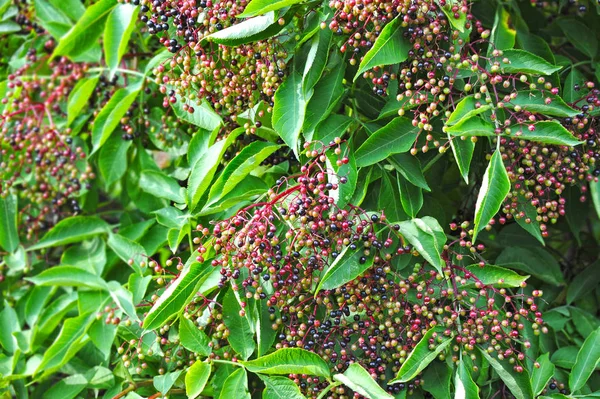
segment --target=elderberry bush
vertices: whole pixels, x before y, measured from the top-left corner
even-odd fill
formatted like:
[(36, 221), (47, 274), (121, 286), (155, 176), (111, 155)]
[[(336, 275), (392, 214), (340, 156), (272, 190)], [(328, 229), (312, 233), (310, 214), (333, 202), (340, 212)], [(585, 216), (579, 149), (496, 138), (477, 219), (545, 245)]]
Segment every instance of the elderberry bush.
[(600, 4), (590, 0), (81, 0), (0, 0), (0, 398), (120, 398), (463, 399), (593, 398), (600, 396), (600, 258), (600, 94), (598, 65)]

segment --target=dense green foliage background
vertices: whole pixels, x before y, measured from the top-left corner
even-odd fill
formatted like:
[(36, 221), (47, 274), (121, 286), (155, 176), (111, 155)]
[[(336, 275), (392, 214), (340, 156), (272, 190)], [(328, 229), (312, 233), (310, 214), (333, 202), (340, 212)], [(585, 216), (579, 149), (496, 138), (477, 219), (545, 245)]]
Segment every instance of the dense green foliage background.
[(154, 1), (0, 0), (0, 398), (289, 398), (600, 398), (600, 245), (600, 103), (598, 49), (600, 37), (600, 4), (590, 0), (339, 0), (327, 1), (271, 0)]

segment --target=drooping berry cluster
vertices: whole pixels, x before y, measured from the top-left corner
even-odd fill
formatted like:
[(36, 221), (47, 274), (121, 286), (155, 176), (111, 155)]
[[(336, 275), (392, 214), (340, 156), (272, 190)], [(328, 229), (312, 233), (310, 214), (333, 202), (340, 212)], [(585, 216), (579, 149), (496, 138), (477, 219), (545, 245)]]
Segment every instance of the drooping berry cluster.
[[(246, 317), (246, 308), (258, 302), (267, 309), (276, 337), (276, 348), (299, 347), (316, 353), (329, 362), (334, 372), (342, 372), (353, 362), (358, 362), (383, 386), (391, 392), (414, 389), (420, 382), (419, 378), (407, 384), (386, 384), (396, 375), (407, 356), (428, 330), (443, 327), (441, 336), (452, 339), (452, 345), (441, 356), (450, 356), (457, 362), (461, 351), (476, 357), (478, 346), (513, 364), (515, 371), (522, 372), (524, 327), (529, 325), (537, 332), (544, 330), (542, 317), (534, 300), (542, 292), (524, 293), (525, 284), (514, 289), (503, 288), (503, 281), (484, 282), (476, 276), (480, 266), (464, 267), (453, 263), (454, 243), (446, 247), (443, 254), (445, 265), (440, 272), (427, 263), (413, 263), (418, 252), (403, 239), (401, 225), (386, 221), (385, 213), (368, 213), (353, 205), (338, 209), (333, 193), (348, 180), (325, 167), (327, 153), (314, 150), (313, 156), (297, 176), (279, 180), (266, 201), (249, 206), (228, 219), (217, 223), (212, 230), (199, 225), (197, 230), (205, 237), (194, 241), (199, 244), (198, 262), (209, 262), (221, 271), (220, 291), (210, 297), (197, 296), (186, 309), (186, 318), (195, 322), (210, 337), (214, 359), (236, 357), (220, 350), (228, 345), (227, 339), (234, 331), (229, 331), (219, 295), (225, 288), (237, 291), (241, 300), (240, 317)], [(319, 378), (290, 375), (308, 397), (315, 398), (330, 383)], [(330, 144), (330, 151), (339, 154), (338, 166), (347, 163), (336, 140)], [(338, 263), (343, 263), (342, 277), (333, 281), (328, 276)], [(345, 397), (348, 388), (338, 388), (329, 393), (335, 398)], [(160, 332), (169, 346), (168, 329)], [(480, 244), (474, 252), (485, 250)], [(158, 267), (158, 273), (165, 273), (165, 269)], [(182, 360), (188, 356), (182, 352)]]
[(87, 66), (70, 62), (65, 58), (55, 60), (49, 63), (45, 71), (43, 62), (38, 64), (36, 54), (32, 53), (29, 57), (30, 62), (7, 77), (7, 96), (2, 100), (0, 120), (0, 195), (7, 195), (12, 188), (27, 205), (23, 205), (22, 225), (27, 227), (27, 235), (30, 239), (34, 231), (52, 226), (58, 221), (62, 212), (77, 213), (80, 209), (76, 197), (81, 189), (94, 175), (91, 169), (82, 161), (85, 157), (82, 147), (75, 145), (70, 135), (70, 130), (58, 125), (63, 125), (66, 113), (62, 106), (78, 80), (84, 76)]
[(172, 2), (156, 0), (152, 2), (144, 3), (141, 7), (141, 20), (145, 22), (149, 33), (158, 35), (160, 43), (175, 55), (170, 61), (154, 69), (155, 79), (165, 97), (164, 102), (165, 108), (170, 103), (182, 102), (182, 108), (192, 114), (206, 99), (216, 111), (228, 120), (235, 120), (237, 115), (263, 101), (270, 107), (273, 105), (272, 98), (285, 73), (287, 52), (280, 46), (276, 37), (230, 47), (209, 41), (208, 36), (245, 20), (235, 17), (242, 13), (248, 2), (244, 0), (234, 1), (198, 1)]

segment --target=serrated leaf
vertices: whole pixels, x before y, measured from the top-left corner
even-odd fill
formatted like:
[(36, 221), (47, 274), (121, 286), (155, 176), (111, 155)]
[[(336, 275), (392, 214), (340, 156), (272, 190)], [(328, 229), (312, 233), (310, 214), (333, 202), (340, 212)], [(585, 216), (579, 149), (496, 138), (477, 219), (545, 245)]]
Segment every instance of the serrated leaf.
[(374, 67), (400, 63), (407, 59), (411, 46), (408, 42), (402, 35), (402, 18), (398, 15), (394, 20), (386, 24), (368, 52), (364, 56), (361, 61), (356, 74), (355, 73), (354, 82), (364, 72)]
[(181, 187), (175, 179), (161, 172), (152, 170), (144, 170), (141, 174), (139, 183), (142, 190), (159, 198), (167, 199), (179, 203), (185, 203), (185, 191), (183, 187)]
[(443, 399), (451, 397), (450, 393), (451, 379), (452, 375), (450, 367), (444, 362), (438, 361), (434, 361), (424, 370), (422, 375), (423, 385), (423, 389), (433, 395), (434, 399)]
[(455, 387), (455, 397), (463, 399), (478, 399), (480, 398), (478, 385), (474, 382), (470, 372), (465, 365), (465, 362), (461, 359), (458, 364), (456, 369), (454, 381)]
[(127, 169), (127, 153), (133, 141), (128, 140), (124, 140), (120, 137), (114, 136), (109, 138), (100, 151), (98, 161), (98, 167), (107, 187), (114, 183), (123, 177)]
[(301, 392), (297, 384), (287, 377), (270, 377), (259, 375), (259, 376), (265, 385), (265, 389), (263, 392), (262, 399), (307, 399)]
[(417, 187), (406, 180), (403, 176), (397, 175), (397, 183), (400, 193), (400, 197), (402, 206), (407, 215), (412, 218), (415, 218), (423, 205), (423, 194), (421, 188)]
[(516, 287), (520, 287), (522, 283), (526, 281), (531, 276), (522, 276), (512, 270), (497, 266), (489, 265), (482, 267), (478, 265), (472, 265), (467, 267), (468, 271), (481, 281), (481, 284), (493, 286), (500, 288)]
[(464, 119), (467, 119), (485, 112), (491, 109), (492, 107), (484, 102), (480, 100), (476, 99), (474, 95), (470, 95), (465, 97), (458, 103), (446, 122), (446, 125), (449, 126), (454, 125)]
[(525, 272), (543, 281), (556, 285), (560, 285), (564, 283), (564, 279), (562, 273), (560, 265), (552, 255), (542, 248), (524, 248), (514, 246), (504, 249), (496, 260), (496, 264)]
[(572, 392), (576, 392), (584, 386), (600, 362), (600, 328), (599, 328), (586, 338), (577, 355), (576, 361), (569, 375), (569, 387)]
[(435, 218), (427, 216), (420, 219), (416, 219), (400, 222), (400, 232), (405, 239), (419, 252), (419, 254), (441, 273), (442, 268), (446, 266), (441, 256), (446, 241), (446, 236), (442, 228)]
[(87, 106), (89, 99), (93, 93), (100, 78), (94, 77), (96, 78), (85, 78), (80, 80), (75, 86), (69, 95), (68, 99), (67, 112), (68, 116), (67, 125), (69, 125), (79, 116), (81, 111)]
[[(555, 72), (559, 71), (563, 67), (551, 64), (542, 58), (525, 50), (513, 49), (508, 49), (503, 51), (500, 62), (500, 68), (506, 73), (516, 73), (550, 75)], [(509, 62), (504, 62), (506, 60)]]
[(321, 278), (319, 284), (315, 290), (315, 297), (320, 290), (330, 290), (338, 287), (358, 277), (373, 265), (373, 257), (364, 257), (367, 259), (361, 265), (360, 258), (364, 256), (364, 248), (359, 248), (353, 251), (352, 252), (347, 245), (339, 254), (327, 269)]
[(353, 391), (369, 399), (393, 399), (394, 397), (381, 388), (378, 384), (364, 368), (359, 363), (352, 363), (343, 374), (334, 374), (333, 379), (342, 383)]
[(272, 353), (253, 360), (240, 362), (250, 371), (256, 373), (270, 375), (305, 374), (329, 378), (330, 374), (329, 367), (325, 361), (315, 353), (298, 348), (283, 348)]
[(518, 373), (513, 370), (513, 365), (506, 361), (501, 361), (487, 353), (487, 351), (479, 347), (477, 347), (481, 353), (490, 364), (507, 387), (515, 397), (517, 399), (533, 399), (534, 397), (532, 388), (528, 373), (525, 369), (522, 373)]
[(219, 399), (249, 399), (252, 397), (248, 391), (248, 382), (247, 373), (244, 368), (239, 368), (229, 375), (222, 385), (222, 389), (220, 394)]
[(580, 298), (594, 290), (600, 282), (600, 261), (596, 261), (582, 271), (572, 280), (567, 289), (566, 300), (567, 304), (571, 304)]
[(475, 143), (471, 141), (469, 137), (451, 136), (448, 132), (448, 138), (451, 147), (458, 167), (462, 177), (464, 181), (468, 184), (469, 182), (469, 176), (470, 166), (473, 156), (475, 147)]
[(65, 35), (61, 37), (52, 55), (54, 57), (61, 55), (71, 56), (72, 57), (82, 54), (96, 43), (102, 31), (102, 27), (112, 9), (117, 5), (117, 0), (100, 0), (100, 1), (88, 7), (82, 16), (77, 22)]
[(115, 71), (118, 67), (122, 57), (125, 53), (128, 47), (128, 43), (136, 23), (139, 7), (126, 3), (124, 4), (118, 4), (111, 12), (108, 17), (104, 27), (104, 34), (103, 38), (105, 61), (110, 70), (110, 79), (114, 75)]
[(500, 209), (502, 204), (510, 190), (510, 181), (506, 170), (501, 158), (500, 151), (496, 150), (493, 154), (485, 173), (476, 204), (475, 213), (475, 221), (473, 242), (475, 242), (478, 234), (490, 221)]
[(14, 252), (17, 248), (19, 244), (19, 240), (17, 223), (18, 205), (17, 196), (9, 192), (5, 197), (0, 196), (0, 247), (8, 252)]
[(114, 251), (121, 260), (127, 264), (131, 261), (133, 261), (131, 267), (140, 275), (142, 275), (142, 271), (141, 262), (148, 262), (148, 257), (144, 248), (142, 245), (119, 234), (114, 234), (110, 233), (107, 242), (108, 246)]
[(57, 266), (50, 268), (33, 277), (25, 278), (29, 281), (38, 286), (62, 286), (85, 287), (95, 289), (108, 290), (108, 285), (102, 278), (85, 270), (71, 266)]
[(399, 117), (394, 119), (382, 128), (374, 132), (355, 152), (356, 162), (358, 167), (362, 167), (371, 165), (386, 159), (390, 154), (403, 153), (409, 151), (416, 139), (418, 130), (408, 118)]
[[(280, 29), (283, 28), (277, 22), (276, 13), (271, 11), (266, 13), (263, 15), (250, 18), (224, 29), (215, 32), (205, 37), (205, 39), (219, 44), (230, 46), (237, 46), (246, 43), (257, 41), (261, 39), (258, 35), (265, 32), (274, 25)], [(267, 36), (271, 36), (276, 32), (267, 32)]]
[[(565, 117), (573, 117), (580, 113), (580, 111), (574, 109), (566, 104), (560, 97), (536, 90), (532, 90), (530, 91), (520, 91), (515, 99), (512, 99), (508, 102), (504, 103), (506, 108), (513, 109), (517, 106), (521, 107), (525, 111), (542, 114), (546, 116)], [(550, 103), (546, 103), (547, 98), (550, 99)]]
[(534, 395), (539, 395), (544, 390), (551, 379), (554, 375), (555, 370), (555, 366), (551, 362), (548, 353), (544, 353), (538, 357), (536, 361), (540, 366), (539, 368), (534, 367), (532, 372), (531, 379), (532, 387)]
[(589, 57), (594, 58), (598, 51), (598, 41), (594, 32), (588, 28), (585, 24), (573, 18), (559, 18), (556, 22), (563, 32), (568, 40), (572, 43), (574, 47)]
[(477, 115), (463, 118), (451, 126), (446, 127), (446, 132), (454, 136), (496, 136), (495, 127), (492, 123), (485, 120)]
[[(444, 350), (449, 346), (452, 341), (452, 337), (447, 337), (443, 335), (445, 328), (438, 326), (427, 331), (419, 341), (403, 363), (397, 375), (389, 384), (401, 383), (409, 381), (413, 379), (433, 361)], [(434, 340), (434, 348), (430, 350), (430, 341)], [(442, 337), (440, 342), (435, 337)]]
[(254, 338), (254, 334), (250, 325), (248, 318), (240, 315), (241, 307), (233, 291), (229, 289), (223, 300), (223, 323), (226, 325), (230, 332), (228, 339), (232, 349), (244, 360), (248, 359), (256, 349)]
[(185, 382), (186, 394), (189, 399), (193, 399), (199, 396), (205, 387), (207, 383), (211, 373), (211, 367), (210, 363), (200, 362), (202, 361), (196, 361), (187, 371), (185, 377)]
[[(170, 104), (177, 117), (191, 124), (207, 130), (211, 132), (220, 127), (223, 123), (222, 118), (217, 114), (206, 100), (203, 100), (199, 105), (193, 102), (187, 106), (189, 106), (188, 110), (183, 110), (184, 99), (176, 95), (177, 102)], [(190, 114), (189, 110), (194, 110)]]
[[(575, 146), (582, 143), (575, 138), (571, 132), (566, 129), (563, 125), (556, 121), (542, 121), (533, 124), (517, 125), (511, 126), (511, 133), (509, 137), (516, 139), (530, 140), (546, 144), (551, 144), (569, 146)], [(529, 126), (533, 126), (533, 130), (530, 130)]]
[(281, 85), (277, 90), (274, 96), (274, 104), (272, 118), (272, 125), (281, 138), (293, 151), (298, 159), (299, 140), (306, 113), (306, 109), (309, 97), (304, 95), (302, 80), (302, 76), (299, 72), (293, 71)]
[(258, 15), (265, 14), (268, 12), (278, 10), (301, 2), (305, 0), (252, 0), (246, 7), (243, 13), (237, 15), (237, 18), (246, 18)]
[(61, 221), (42, 237), (40, 241), (26, 250), (30, 251), (55, 246), (63, 245), (81, 241), (100, 234), (108, 233), (109, 227), (107, 223), (100, 219), (95, 217), (79, 216), (75, 216)]
[(196, 294), (197, 290), (211, 270), (210, 261), (205, 261), (203, 264), (192, 261), (186, 265), (180, 275), (169, 286), (154, 304), (150, 310), (143, 323), (143, 327), (147, 330), (152, 330), (161, 326), (167, 321), (176, 316), (186, 305), (191, 297)]

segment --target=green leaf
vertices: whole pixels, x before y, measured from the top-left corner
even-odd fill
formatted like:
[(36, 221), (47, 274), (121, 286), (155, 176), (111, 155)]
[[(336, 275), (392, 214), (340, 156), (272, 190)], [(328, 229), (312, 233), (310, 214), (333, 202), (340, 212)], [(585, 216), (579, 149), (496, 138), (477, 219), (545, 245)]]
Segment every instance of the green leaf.
[(259, 376), (265, 385), (265, 389), (262, 396), (263, 399), (307, 399), (301, 392), (297, 384), (287, 377), (270, 377), (259, 375)]
[(597, 261), (590, 265), (582, 271), (572, 280), (567, 289), (566, 300), (567, 304), (571, 304), (580, 298), (594, 290), (600, 282), (600, 261)]
[(71, 399), (77, 397), (78, 394), (85, 389), (88, 384), (88, 381), (83, 374), (75, 374), (62, 379), (56, 383), (51, 386), (44, 394), (43, 399)]
[[(387, 220), (394, 221), (394, 222), (407, 220), (408, 216), (405, 214), (401, 205), (400, 194), (396, 181), (393, 181), (389, 173), (382, 173), (381, 178), (380, 191), (377, 200), (377, 209), (380, 209), (385, 215)], [(369, 184), (368, 180), (365, 184), (365, 188), (364, 195), (366, 195), (366, 190)]]
[(397, 178), (397, 182), (400, 193), (401, 203), (404, 210), (409, 217), (415, 218), (423, 205), (423, 196), (421, 188), (417, 187), (409, 182), (402, 176), (398, 175)]
[[(519, 194), (518, 195), (519, 206), (518, 210), (521, 211), (521, 210), (525, 212), (525, 217), (521, 217), (515, 218), (518, 224), (530, 234), (534, 237), (545, 247), (545, 242), (540, 229), (540, 224), (538, 220), (537, 208), (532, 205), (530, 200), (527, 200), (523, 195)], [(530, 219), (528, 224), (527, 219)]]
[(364, 256), (364, 248), (359, 248), (353, 251), (349, 250), (349, 246), (346, 246), (340, 253), (326, 270), (321, 279), (315, 291), (315, 296), (322, 290), (330, 290), (338, 287), (354, 279), (362, 274), (373, 265), (373, 260), (372, 256), (366, 257), (366, 262), (360, 263), (360, 258)]
[(543, 281), (556, 285), (562, 285), (564, 281), (560, 265), (552, 255), (542, 248), (529, 248), (511, 247), (506, 249), (500, 254), (496, 260), (496, 264), (525, 272)]
[[(330, 190), (329, 196), (334, 199), (336, 204), (339, 208), (343, 208), (351, 201), (357, 183), (358, 175), (355, 161), (353, 157), (349, 157), (349, 162), (340, 166), (336, 163), (338, 156), (329, 151), (326, 153), (327, 159), (327, 167), (331, 170), (335, 172), (335, 174), (329, 174), (328, 177), (330, 183), (339, 185), (337, 190)], [(341, 152), (345, 153), (348, 151), (348, 145), (344, 143), (340, 145)], [(341, 175), (347, 178), (346, 183), (340, 183), (339, 179)]]
[(315, 353), (298, 348), (282, 348), (268, 355), (249, 361), (240, 362), (251, 372), (269, 375), (305, 374), (329, 378), (330, 374), (329, 367), (325, 361)]
[(443, 267), (445, 267), (445, 263), (441, 257), (446, 240), (446, 236), (442, 228), (435, 218), (427, 216), (420, 219), (414, 219), (407, 221), (400, 222), (400, 232), (405, 239), (419, 252), (419, 254), (441, 273)]
[(163, 375), (158, 375), (154, 376), (153, 381), (153, 385), (156, 390), (165, 395), (169, 392), (183, 371), (184, 370), (176, 370), (178, 371), (168, 372)]
[(490, 364), (504, 383), (509, 389), (516, 399), (533, 399), (534, 397), (532, 388), (529, 376), (526, 370), (520, 373), (515, 372), (513, 369), (513, 365), (506, 361), (499, 361), (496, 357), (492, 356), (485, 350), (479, 347), (477, 347), (481, 353)]
[(531, 382), (534, 396), (541, 394), (546, 387), (549, 382), (554, 375), (555, 370), (555, 366), (550, 361), (548, 353), (544, 353), (537, 358), (536, 363), (538, 363), (540, 367), (538, 368), (534, 366), (531, 377)]
[(241, 356), (243, 360), (248, 359), (256, 349), (256, 346), (253, 338), (254, 334), (251, 326), (249, 322), (248, 317), (239, 315), (242, 309), (233, 291), (229, 289), (223, 300), (223, 323), (226, 325), (230, 332), (228, 339), (232, 349)]
[(266, 159), (281, 146), (270, 143), (261, 141), (255, 141), (242, 149), (237, 156), (230, 161), (211, 188), (206, 206), (212, 205), (230, 192), (252, 172)]
[(59, 39), (68, 31), (72, 24), (71, 20), (63, 12), (46, 0), (34, 0), (33, 4), (35, 9), (35, 13), (40, 25), (50, 33), (54, 38)]
[(456, 29), (462, 33), (465, 32), (467, 19), (466, 14), (461, 12), (459, 14), (458, 12), (459, 18), (455, 18), (455, 12), (452, 11), (452, 6), (456, 3), (453, 1), (449, 1), (444, 4), (446, 5), (442, 7), (439, 0), (436, 0), (442, 11), (446, 16), (448, 20), (454, 29)]
[(142, 190), (159, 198), (164, 198), (179, 203), (185, 203), (185, 189), (181, 187), (175, 179), (161, 172), (152, 170), (144, 170), (141, 174), (139, 183)]
[[(542, 58), (525, 50), (511, 49), (503, 51), (500, 63), (500, 68), (506, 73), (519, 73), (540, 75), (550, 75), (555, 72), (559, 71), (562, 67), (551, 64)], [(504, 62), (506, 60), (509, 62)]]
[(248, 384), (247, 373), (244, 368), (237, 368), (234, 372), (230, 374), (222, 385), (222, 389), (220, 394), (219, 399), (251, 399), (251, 395), (248, 391)]
[(92, 323), (95, 319), (95, 313), (83, 314), (77, 317), (66, 319), (58, 336), (45, 352), (41, 361), (36, 369), (35, 374), (43, 373), (44, 376), (52, 373), (57, 370), (69, 361), (81, 348), (85, 340), (86, 333)]
[[(222, 118), (214, 111), (209, 103), (205, 100), (198, 105), (197, 103), (188, 104), (190, 107), (187, 111), (182, 108), (185, 100), (178, 96), (176, 96), (177, 102), (170, 104), (177, 117), (191, 124), (207, 130), (211, 132), (220, 127), (223, 123)], [(190, 114), (189, 109), (194, 110)]]
[(562, 30), (569, 41), (573, 46), (584, 54), (591, 58), (595, 57), (598, 51), (598, 41), (594, 32), (589, 29), (586, 25), (573, 18), (559, 18), (556, 22)]
[(405, 154), (396, 154), (390, 157), (388, 160), (397, 171), (408, 181), (414, 185), (430, 192), (431, 190), (425, 178), (418, 158), (409, 154), (403, 153)]
[(364, 368), (359, 363), (352, 363), (343, 374), (334, 374), (333, 379), (342, 383), (357, 393), (369, 399), (393, 399), (394, 397), (381, 388), (378, 384)]
[(203, 330), (200, 330), (192, 321), (182, 317), (179, 322), (179, 334), (181, 345), (192, 352), (197, 353), (203, 356), (209, 356), (212, 351), (209, 345), (210, 339)]
[[(310, 49), (308, 57), (303, 73), (303, 90), (305, 94), (309, 93), (311, 89), (315, 86), (321, 77), (327, 63), (329, 54), (329, 49), (332, 39), (332, 31), (329, 29), (322, 29), (313, 37), (310, 43)], [(312, 59), (312, 63), (308, 61)]]
[(423, 373), (423, 389), (432, 394), (435, 399), (441, 399), (450, 398), (450, 388), (451, 384), (450, 382), (452, 375), (450, 367), (444, 362), (438, 361), (434, 361), (427, 367)]
[(307, 103), (309, 99), (304, 94), (302, 82), (302, 75), (294, 70), (281, 85), (277, 90), (274, 96), (274, 104), (272, 116), (272, 124), (275, 130), (286, 144), (293, 150), (298, 159), (299, 141), (300, 134), (305, 119)]
[[(185, 307), (188, 302), (196, 293), (198, 287), (200, 287), (204, 280), (211, 270), (210, 261), (206, 261), (202, 263), (191, 261), (190, 264), (186, 265), (178, 278), (173, 281), (155, 303), (144, 320), (143, 327), (147, 330), (152, 330), (161, 326), (167, 321), (174, 317)], [(194, 255), (190, 258), (192, 259), (197, 255)]]
[(140, 91), (140, 84), (133, 84), (131, 86), (117, 90), (99, 113), (94, 122), (92, 130), (92, 137), (93, 149), (92, 154), (96, 152), (108, 139), (119, 124), (136, 98)]
[(64, 286), (85, 287), (103, 290), (108, 290), (107, 283), (100, 277), (87, 271), (76, 267), (68, 266), (56, 266), (51, 268), (50, 268), (33, 277), (25, 278), (29, 281), (38, 286)]
[[(571, 71), (567, 77), (563, 86), (563, 93), (562, 98), (568, 103), (572, 103), (576, 102), (587, 95), (588, 91), (585, 84), (587, 80), (584, 74), (580, 72), (577, 68), (571, 66)], [(575, 90), (575, 85), (579, 85), (579, 89)]]
[(205, 37), (205, 39), (216, 43), (228, 46), (235, 46), (260, 40), (258, 36), (260, 33), (264, 33), (267, 29), (275, 24), (279, 28), (275, 12), (269, 12), (263, 15), (248, 19), (224, 29), (215, 32)]
[(266, 14), (270, 11), (275, 11), (301, 2), (305, 0), (252, 0), (246, 7), (243, 13), (237, 15), (237, 18), (246, 18), (258, 15)]
[(397, 375), (389, 384), (401, 383), (409, 381), (413, 379), (433, 361), (444, 350), (449, 346), (452, 341), (452, 337), (443, 336), (444, 328), (440, 326), (436, 326), (425, 333), (403, 363)]
[(270, 351), (275, 341), (278, 332), (272, 328), (271, 312), (269, 314), (269, 308), (265, 301), (255, 301), (254, 304), (257, 309), (256, 325), (257, 349), (257, 355), (258, 357), (262, 356)]
[[(530, 140), (546, 144), (551, 144), (569, 146), (575, 146), (582, 143), (575, 138), (572, 133), (565, 128), (558, 121), (543, 121), (532, 124), (520, 125), (511, 126), (511, 133), (509, 137), (516, 139)], [(534, 127), (534, 131), (529, 129), (530, 125)]]
[(110, 70), (109, 78), (113, 76), (120, 63), (122, 57), (125, 53), (128, 47), (128, 43), (136, 23), (139, 10), (139, 7), (126, 3), (117, 5), (108, 16), (104, 29), (103, 43), (104, 47), (105, 61)]
[(185, 382), (186, 394), (189, 399), (193, 399), (199, 396), (204, 389), (209, 378), (211, 373), (211, 367), (210, 363), (200, 362), (202, 361), (196, 361), (187, 371), (185, 378)]
[(374, 132), (355, 152), (356, 162), (358, 167), (362, 167), (374, 164), (385, 159), (391, 154), (402, 153), (409, 151), (415, 141), (417, 136), (418, 128), (413, 126), (412, 121), (407, 118), (399, 117), (394, 119), (382, 128)]
[(494, 286), (499, 288), (518, 287), (530, 277), (528, 276), (522, 276), (511, 270), (499, 266), (487, 265), (485, 267), (481, 267), (478, 265), (472, 265), (467, 267), (468, 271), (481, 281), (482, 284), (487, 285)]
[(496, 136), (495, 127), (492, 123), (485, 120), (478, 116), (472, 116), (470, 117), (464, 118), (453, 125), (446, 128), (446, 132), (455, 136)]
[(478, 385), (474, 382), (469, 370), (466, 366), (464, 361), (461, 359), (458, 364), (456, 370), (454, 381), (455, 387), (455, 398), (474, 399), (478, 399), (480, 398)]
[(476, 99), (474, 95), (470, 95), (463, 98), (456, 106), (454, 110), (446, 122), (447, 127), (455, 124), (463, 120), (468, 119), (475, 116), (485, 112), (493, 108), (489, 105), (484, 103), (480, 100)]
[(499, 151), (498, 149), (493, 154), (485, 173), (476, 204), (475, 213), (475, 221), (473, 242), (475, 242), (478, 234), (490, 221), (500, 209), (502, 204), (510, 190), (510, 181)]
[(133, 304), (133, 296), (131, 292), (122, 286), (119, 282), (115, 281), (109, 281), (108, 286), (110, 295), (113, 300), (122, 311), (134, 322), (140, 322), (134, 305)]
[(491, 32), (490, 44), (488, 52), (490, 55), (493, 49), (504, 50), (513, 48), (515, 44), (516, 32), (510, 25), (509, 21), (512, 16), (500, 5), (499, 5), (496, 12), (493, 28)]
[(407, 59), (408, 53), (412, 46), (408, 42), (402, 35), (402, 20), (401, 16), (397, 16), (394, 20), (386, 24), (372, 46), (362, 59), (354, 78), (354, 82), (364, 72), (373, 68), (373, 67), (400, 63)]
[(117, 4), (117, 0), (101, 0), (87, 8), (84, 14), (70, 30), (65, 35), (61, 37), (58, 44), (54, 50), (52, 57), (63, 55), (73, 57), (82, 54), (96, 43), (102, 31), (102, 27), (108, 15)]
[(326, 119), (342, 98), (345, 92), (343, 81), (345, 70), (345, 62), (341, 64), (328, 73), (324, 74), (316, 84), (311, 98), (307, 105), (303, 129), (306, 138), (309, 139), (314, 135), (314, 131), (320, 122)]
[(0, 196), (0, 245), (6, 252), (14, 252), (17, 248), (19, 244), (19, 240), (17, 222), (18, 205), (17, 204), (17, 196), (8, 192), (5, 197)]
[(107, 187), (119, 180), (123, 177), (127, 169), (127, 153), (133, 141), (125, 140), (118, 136), (111, 136), (100, 150), (98, 161), (98, 167)]
[(577, 358), (569, 376), (569, 387), (572, 392), (576, 392), (584, 386), (600, 362), (600, 328), (599, 328), (586, 338), (577, 355)]
[(55, 246), (63, 245), (71, 243), (78, 242), (97, 235), (108, 233), (109, 227), (107, 223), (100, 219), (95, 217), (79, 216), (74, 216), (61, 221), (42, 237), (40, 241), (26, 250), (30, 251)]
[[(515, 99), (512, 99), (504, 104), (506, 108), (513, 109), (518, 106), (525, 111), (528, 111), (534, 113), (539, 113), (546, 116), (565, 117), (574, 117), (581, 112), (570, 107), (559, 97), (536, 90), (531, 91), (520, 91)], [(550, 103), (546, 104), (546, 98), (550, 98)]]
[(94, 91), (99, 80), (96, 76), (95, 78), (83, 78), (77, 83), (69, 95), (68, 99), (67, 112), (68, 116), (67, 125), (71, 125), (74, 120), (79, 116), (81, 111), (87, 106), (90, 98)]
[(600, 218), (600, 182), (595, 182), (593, 181), (589, 183), (590, 187), (590, 192), (596, 213), (599, 218)]
[(451, 136), (448, 132), (448, 138), (458, 167), (462, 177), (467, 184), (469, 183), (469, 177), (470, 165), (474, 154), (475, 144), (471, 139), (465, 136)]
[(142, 271), (141, 262), (145, 262), (148, 263), (148, 257), (144, 248), (142, 245), (119, 234), (115, 234), (111, 233), (107, 242), (108, 246), (114, 251), (121, 260), (127, 264), (132, 261), (131, 267), (135, 270), (137, 274), (142, 275)]
[(228, 147), (232, 144), (239, 134), (243, 133), (246, 130), (242, 127), (231, 132), (225, 140), (222, 140), (210, 146), (204, 155), (197, 160), (193, 165), (188, 182), (187, 194), (188, 202), (187, 202), (191, 209), (194, 209), (210, 185), (223, 156)]

